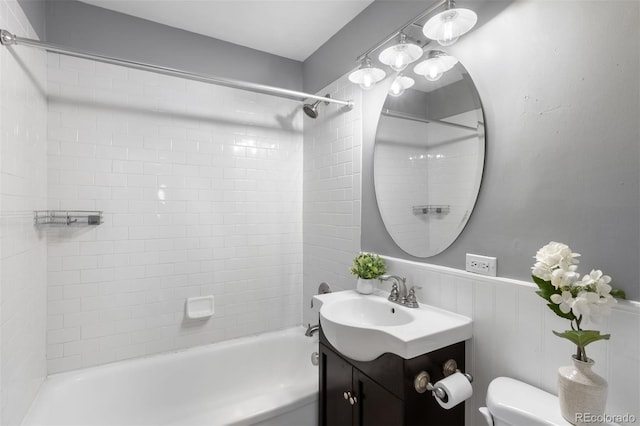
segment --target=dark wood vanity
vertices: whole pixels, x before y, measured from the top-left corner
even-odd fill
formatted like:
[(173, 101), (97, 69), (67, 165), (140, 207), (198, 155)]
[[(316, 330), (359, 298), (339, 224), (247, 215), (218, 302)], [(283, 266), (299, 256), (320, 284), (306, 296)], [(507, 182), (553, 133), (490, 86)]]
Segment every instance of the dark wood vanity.
[(328, 341), (320, 329), (319, 360), (319, 426), (348, 425), (436, 425), (440, 426), (457, 425), (464, 425), (464, 404), (460, 404), (447, 411), (438, 404), (430, 391), (418, 393), (414, 386), (414, 379), (422, 371), (429, 373), (432, 384), (443, 378), (442, 367), (447, 360), (454, 359), (461, 371), (465, 371), (465, 343), (461, 342), (411, 359), (404, 359), (394, 354), (387, 353), (372, 361), (362, 362), (350, 359), (339, 353)]

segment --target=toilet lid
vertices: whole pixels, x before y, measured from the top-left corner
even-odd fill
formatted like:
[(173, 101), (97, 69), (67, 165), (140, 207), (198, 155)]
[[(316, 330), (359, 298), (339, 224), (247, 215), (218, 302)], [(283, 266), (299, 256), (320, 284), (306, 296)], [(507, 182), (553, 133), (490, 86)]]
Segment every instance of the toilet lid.
[(486, 403), (488, 408), (492, 415), (511, 425), (571, 426), (561, 415), (557, 396), (517, 380), (505, 377), (500, 377), (493, 380), (488, 387)]

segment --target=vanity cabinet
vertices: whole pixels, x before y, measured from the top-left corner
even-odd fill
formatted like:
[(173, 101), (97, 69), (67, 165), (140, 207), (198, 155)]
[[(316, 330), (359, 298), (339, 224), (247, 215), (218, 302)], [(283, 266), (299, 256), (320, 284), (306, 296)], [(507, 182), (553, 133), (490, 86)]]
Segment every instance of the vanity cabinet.
[(464, 372), (464, 341), (408, 360), (395, 355), (387, 353), (370, 362), (361, 362), (349, 359), (338, 352), (327, 340), (320, 330), (319, 359), (319, 425), (324, 426), (351, 425), (464, 425), (464, 404), (460, 404), (452, 409), (446, 410), (439, 405), (429, 391), (421, 394), (415, 390), (414, 379), (422, 371), (427, 371), (430, 375), (433, 383), (443, 378), (442, 365), (449, 359), (455, 359), (460, 369)]

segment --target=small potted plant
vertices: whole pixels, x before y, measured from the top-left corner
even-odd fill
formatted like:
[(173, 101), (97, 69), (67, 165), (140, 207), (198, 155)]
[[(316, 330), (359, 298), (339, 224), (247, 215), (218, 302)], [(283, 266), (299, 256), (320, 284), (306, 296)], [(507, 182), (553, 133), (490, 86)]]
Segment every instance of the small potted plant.
[(375, 280), (386, 273), (386, 266), (384, 260), (378, 255), (374, 253), (369, 253), (363, 252), (354, 258), (353, 265), (350, 269), (350, 273), (358, 277), (356, 290), (360, 293), (365, 294), (371, 294), (373, 291)]

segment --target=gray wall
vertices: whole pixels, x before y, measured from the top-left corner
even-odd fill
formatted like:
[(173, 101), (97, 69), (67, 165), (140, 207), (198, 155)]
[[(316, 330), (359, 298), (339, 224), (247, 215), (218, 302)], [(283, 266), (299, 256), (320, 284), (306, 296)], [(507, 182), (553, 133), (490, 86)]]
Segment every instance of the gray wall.
[[(45, 0), (17, 0), (25, 15), (41, 40), (45, 38), (46, 7)], [(16, 31), (13, 29), (7, 28), (8, 31)]]
[(208, 37), (71, 0), (48, 0), (47, 4), (46, 17), (46, 38), (48, 42), (117, 57), (195, 72), (264, 84), (295, 90), (302, 90), (302, 63), (292, 60)]
[[(498, 275), (528, 280), (535, 251), (551, 240), (565, 242), (582, 255), (579, 271), (583, 274), (598, 268), (613, 277), (613, 284), (625, 290), (630, 299), (640, 300), (640, 136), (639, 3), (623, 1), (544, 2), (522, 1), (510, 4), (505, 2), (500, 13), (457, 43), (451, 52), (461, 60), (476, 83), (485, 111), (487, 134), (487, 145), (484, 177), (476, 207), (463, 233), (444, 253), (421, 261), (463, 269), (466, 252), (498, 257)], [(413, 260), (395, 245), (386, 232), (378, 214), (372, 182), (372, 143), (377, 123), (377, 112), (374, 105), (365, 111), (363, 119), (363, 158), (362, 249)], [(379, 105), (384, 89), (366, 95), (364, 102)]]

